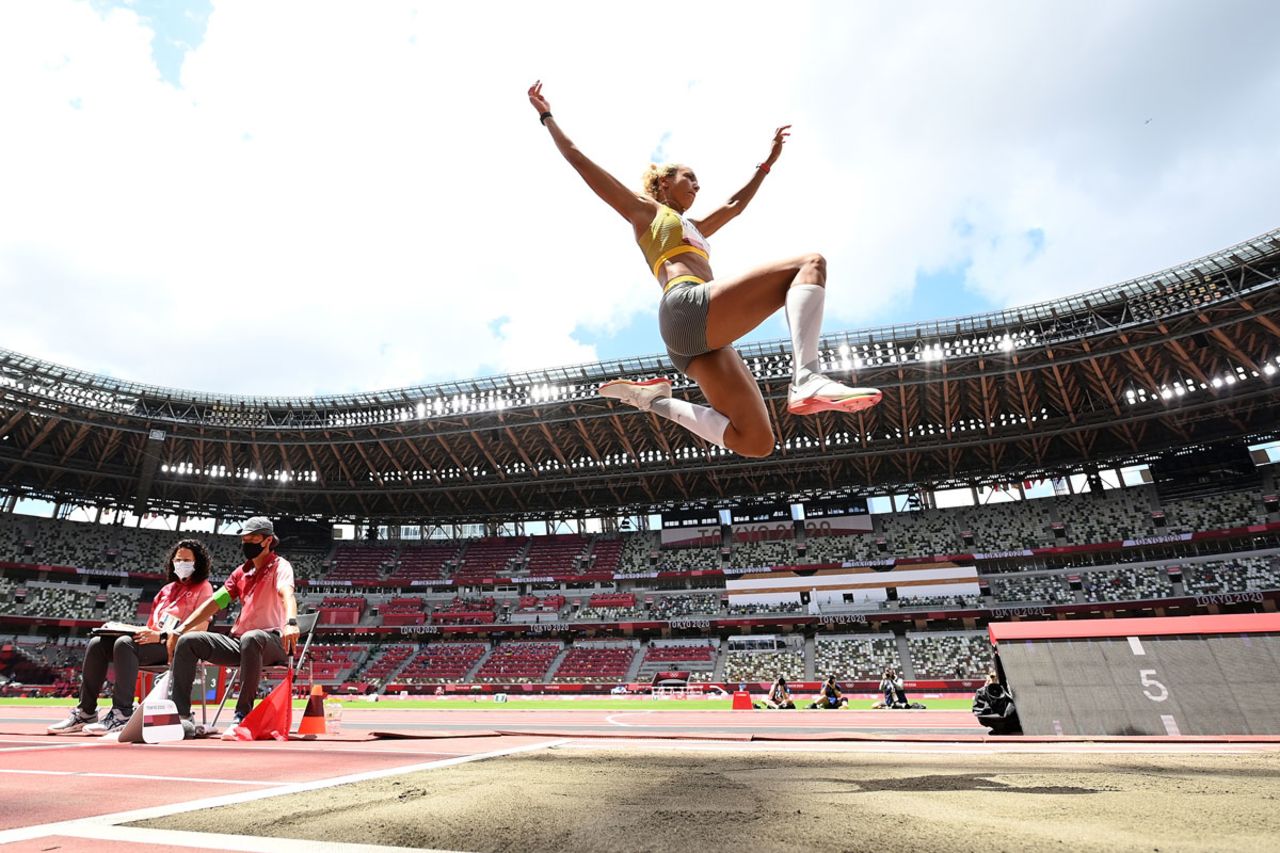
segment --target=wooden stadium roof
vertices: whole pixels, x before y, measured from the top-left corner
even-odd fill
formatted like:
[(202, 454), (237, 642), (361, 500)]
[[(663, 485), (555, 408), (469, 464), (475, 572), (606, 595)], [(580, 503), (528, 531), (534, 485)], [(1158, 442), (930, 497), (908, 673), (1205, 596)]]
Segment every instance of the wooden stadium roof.
[(828, 334), (822, 344), (825, 365), (856, 384), (883, 388), (883, 403), (860, 415), (789, 416), (784, 405), (790, 362), (789, 342), (741, 347), (779, 427), (779, 449), (767, 459), (746, 459), (710, 446), (675, 425), (600, 398), (594, 389), (607, 378), (669, 375), (678, 395), (700, 395), (663, 357), (652, 356), (426, 386), (331, 397), (253, 397), (202, 393), (123, 382), (0, 350), (0, 492), (128, 508), (236, 515), (248, 513), (431, 523), (609, 514), (724, 501), (883, 492), (903, 487), (1003, 481), (1137, 461), (1167, 449), (1275, 438), (1280, 415), (1280, 229), (1211, 255), (1152, 275), (1059, 300), (973, 317)]

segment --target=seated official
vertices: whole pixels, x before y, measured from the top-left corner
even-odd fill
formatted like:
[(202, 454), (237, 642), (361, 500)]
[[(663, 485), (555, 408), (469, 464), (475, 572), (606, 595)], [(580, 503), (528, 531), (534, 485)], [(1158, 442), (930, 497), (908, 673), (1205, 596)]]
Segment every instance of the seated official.
[[(211, 558), (205, 546), (196, 540), (183, 539), (175, 545), (165, 563), (169, 582), (156, 595), (145, 627), (112, 626), (132, 630), (128, 633), (92, 637), (85, 651), (79, 704), (72, 710), (68, 718), (48, 728), (49, 734), (66, 734), (82, 731), (87, 734), (101, 735), (122, 730), (134, 711), (134, 687), (140, 666), (156, 666), (168, 663), (168, 652), (160, 633), (167, 625), (176, 624), (190, 616), (213, 593), (208, 578), (211, 566)], [(114, 665), (115, 677), (112, 692), (112, 708), (99, 722), (96, 710), (97, 700), (105, 682), (109, 664)], [(207, 619), (199, 628), (207, 627)]]
[(808, 707), (811, 709), (838, 709), (847, 706), (848, 700), (838, 688), (835, 675), (831, 673), (822, 684), (818, 695), (814, 702)]
[(756, 709), (795, 709), (794, 702), (784, 677), (780, 675), (772, 685), (769, 692), (761, 703), (756, 704)]
[[(191, 692), (197, 661), (206, 661), (222, 666), (239, 666), (240, 687), (233, 725), (238, 725), (252, 709), (264, 665), (284, 664), (294, 649), (299, 635), (292, 564), (276, 553), (277, 542), (270, 519), (255, 517), (249, 519), (240, 531), (245, 563), (233, 571), (223, 587), (174, 630), (168, 639), (172, 660), (171, 694), (188, 737), (194, 737), (194, 722), (190, 717)], [(229, 636), (195, 629), (233, 600), (241, 601), (241, 610)]]
[(976, 691), (972, 709), (980, 724), (988, 728), (991, 734), (998, 735), (1021, 734), (1021, 727), (1011, 693), (1001, 684), (997, 673), (993, 671), (988, 673), (986, 683)]
[(909, 708), (909, 703), (905, 691), (903, 679), (897, 674), (894, 668), (886, 668), (879, 686), (880, 691), (884, 696), (885, 706), (891, 708)]

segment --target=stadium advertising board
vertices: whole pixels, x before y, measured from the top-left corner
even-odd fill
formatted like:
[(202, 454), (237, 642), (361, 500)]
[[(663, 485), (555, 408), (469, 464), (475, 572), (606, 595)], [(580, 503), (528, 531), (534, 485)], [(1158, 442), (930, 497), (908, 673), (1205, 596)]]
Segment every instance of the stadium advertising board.
[(807, 536), (864, 534), (872, 532), (873, 528), (871, 515), (849, 515), (806, 519), (805, 528)]
[(748, 506), (736, 507), (731, 510), (731, 524), (736, 525), (764, 522), (790, 522), (792, 518), (790, 504), (761, 504)]
[(976, 566), (941, 563), (891, 567), (864, 567), (816, 570), (776, 571), (768, 574), (726, 578), (726, 588), (731, 606), (790, 604), (804, 606), (809, 615), (818, 615), (821, 609), (875, 605), (889, 599), (889, 590), (894, 589), (898, 598), (957, 596), (974, 596), (979, 595)]
[(669, 511), (661, 513), (663, 529), (719, 527), (719, 511), (713, 507), (701, 508)]
[(805, 501), (804, 506), (806, 519), (829, 518), (852, 516), (869, 516), (869, 508), (866, 498), (848, 498)]

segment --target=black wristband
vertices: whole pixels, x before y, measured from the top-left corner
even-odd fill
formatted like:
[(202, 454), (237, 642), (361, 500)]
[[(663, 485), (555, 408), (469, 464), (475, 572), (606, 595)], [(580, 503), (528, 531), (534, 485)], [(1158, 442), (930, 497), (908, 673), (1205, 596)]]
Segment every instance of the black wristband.
[(299, 621), (295, 618), (289, 618), (286, 622), (286, 626), (297, 626)]
[(553, 117), (551, 112), (547, 111), (540, 114), (540, 123), (544, 126), (547, 119)]

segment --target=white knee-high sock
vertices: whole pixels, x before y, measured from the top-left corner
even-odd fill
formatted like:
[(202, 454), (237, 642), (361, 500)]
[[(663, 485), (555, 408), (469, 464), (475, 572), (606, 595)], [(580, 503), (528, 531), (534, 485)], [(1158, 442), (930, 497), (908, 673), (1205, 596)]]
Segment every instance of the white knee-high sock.
[(729, 421), (724, 415), (709, 407), (691, 403), (685, 400), (672, 398), (661, 398), (652, 402), (649, 410), (682, 426), (707, 441), (724, 448), (724, 437)]
[(825, 301), (825, 287), (813, 284), (794, 284), (788, 290), (784, 301), (793, 344), (793, 367), (795, 384), (800, 384), (812, 373), (820, 372), (818, 347)]

